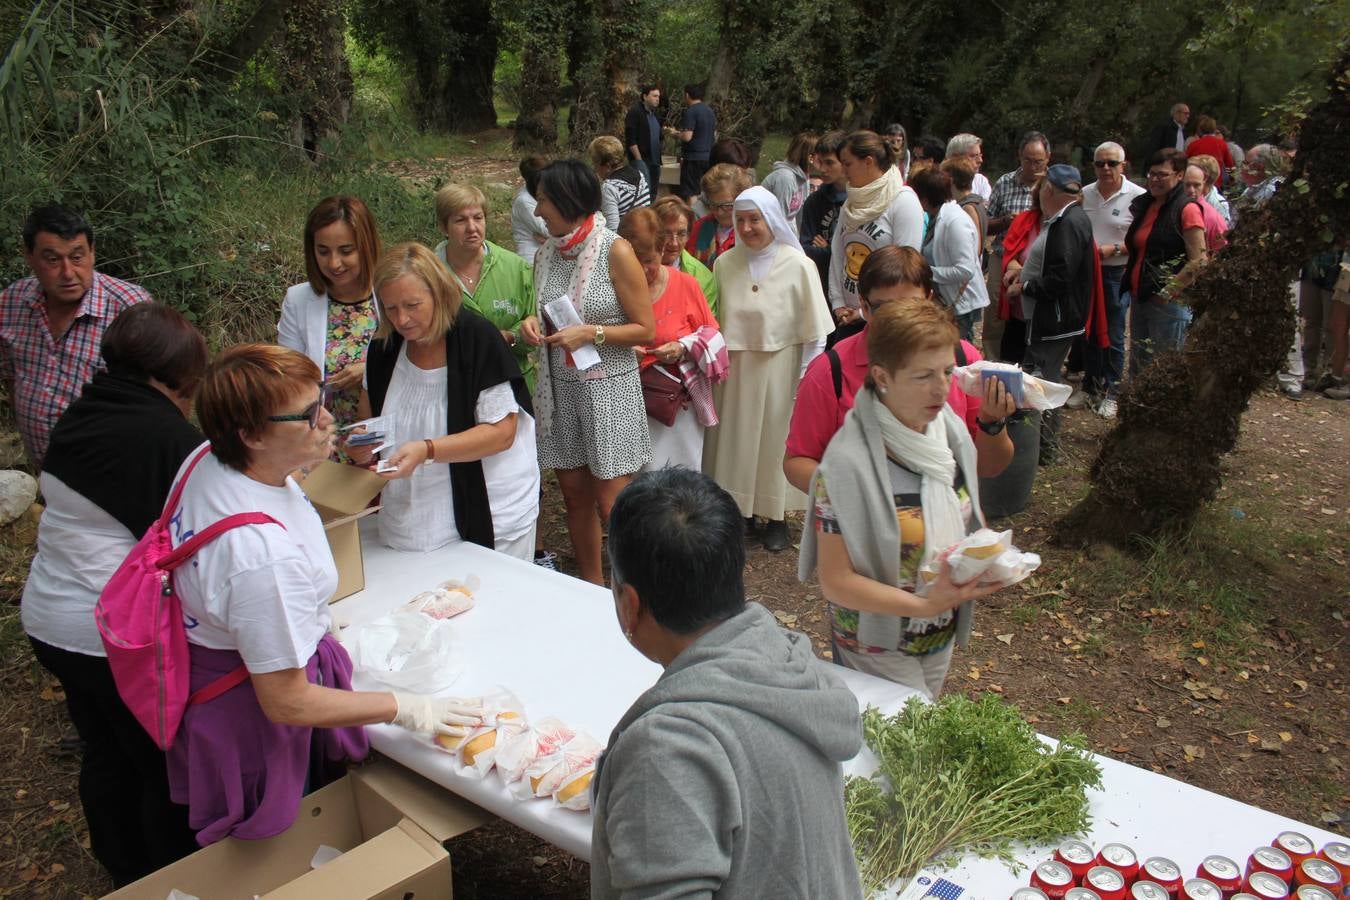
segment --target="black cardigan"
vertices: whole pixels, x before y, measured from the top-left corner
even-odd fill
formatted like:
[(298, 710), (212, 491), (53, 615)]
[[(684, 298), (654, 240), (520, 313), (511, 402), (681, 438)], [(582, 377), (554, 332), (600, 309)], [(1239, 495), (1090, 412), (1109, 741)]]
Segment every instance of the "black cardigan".
[[(509, 381), (517, 403), (527, 414), (533, 415), (531, 400), (517, 361), (496, 327), (478, 313), (464, 305), (445, 336), (448, 390), (447, 433), (456, 434), (476, 426), (475, 409), (479, 395), (484, 390)], [(492, 517), (481, 460), (450, 463), (450, 478), (456, 527), (464, 540), (492, 549), (496, 546)], [(373, 415), (380, 415), (403, 341), (401, 336), (395, 333), (386, 339), (373, 339), (369, 347), (366, 362), (367, 391)]]
[(1181, 227), (1181, 214), (1185, 206), (1198, 201), (1187, 198), (1182, 185), (1178, 184), (1163, 200), (1146, 242), (1144, 259), (1140, 260), (1134, 250), (1135, 236), (1149, 207), (1155, 198), (1147, 191), (1131, 200), (1130, 209), (1133, 218), (1124, 241), (1130, 253), (1121, 290), (1126, 291), (1132, 283), (1134, 269), (1138, 265), (1144, 266), (1139, 278), (1138, 296), (1131, 302), (1142, 302), (1162, 291), (1171, 276), (1185, 266), (1188, 259)]
[(100, 371), (85, 385), (80, 396), (72, 402), (54, 428), (43, 470), (112, 516), (138, 540), (161, 514), (172, 483), (183, 461), (205, 439), (168, 397), (144, 381)]
[(1023, 294), (1035, 301), (1028, 334), (1031, 342), (1070, 337), (1083, 332), (1097, 281), (1095, 256), (1096, 252), (1091, 223), (1080, 203), (1075, 202), (1048, 226), (1042, 268), (1039, 276), (1023, 282)]

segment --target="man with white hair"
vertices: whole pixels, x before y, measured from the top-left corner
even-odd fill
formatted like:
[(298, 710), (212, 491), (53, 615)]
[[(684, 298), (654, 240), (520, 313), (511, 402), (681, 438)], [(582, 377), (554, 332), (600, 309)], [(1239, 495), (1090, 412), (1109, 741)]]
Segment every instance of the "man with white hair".
[(1129, 298), (1121, 294), (1121, 281), (1129, 258), (1125, 238), (1133, 217), (1129, 204), (1145, 189), (1126, 178), (1127, 166), (1124, 148), (1116, 142), (1106, 141), (1095, 149), (1093, 163), (1096, 180), (1082, 189), (1082, 207), (1092, 225), (1093, 236), (1101, 262), (1101, 280), (1105, 302), (1109, 348), (1100, 348), (1090, 341), (1085, 342), (1085, 381), (1082, 396), (1090, 408), (1104, 418), (1114, 418), (1117, 411), (1117, 390), (1123, 374), (1125, 329)]
[(980, 171), (983, 162), (982, 149), (982, 139), (973, 134), (961, 133), (950, 138), (947, 144), (945, 158), (966, 158), (972, 161), (976, 169), (976, 173), (971, 189), (988, 203), (992, 192), (992, 186), (987, 177)]
[(1186, 142), (1185, 129), (1190, 117), (1190, 108), (1185, 102), (1177, 102), (1171, 107), (1169, 119), (1153, 129), (1145, 139), (1141, 158), (1148, 161), (1158, 149), (1168, 148), (1184, 151)]

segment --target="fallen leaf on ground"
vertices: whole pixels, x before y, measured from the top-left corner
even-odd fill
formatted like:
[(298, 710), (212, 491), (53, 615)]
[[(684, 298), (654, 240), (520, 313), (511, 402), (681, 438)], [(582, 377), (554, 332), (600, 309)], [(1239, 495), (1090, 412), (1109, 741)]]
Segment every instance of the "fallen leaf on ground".
[(1012, 633), (1002, 634), (996, 635), (996, 640), (1010, 646), (1014, 636)]
[(1293, 741), (1293, 734), (1287, 731), (1283, 731), (1278, 734), (1281, 741), (1286, 743)]
[(1196, 759), (1203, 759), (1206, 755), (1206, 749), (1197, 745), (1183, 745), (1183, 750), (1187, 763)]
[(1155, 725), (1159, 728), (1168, 728), (1171, 724), (1170, 720), (1164, 717), (1160, 717), (1155, 721)]

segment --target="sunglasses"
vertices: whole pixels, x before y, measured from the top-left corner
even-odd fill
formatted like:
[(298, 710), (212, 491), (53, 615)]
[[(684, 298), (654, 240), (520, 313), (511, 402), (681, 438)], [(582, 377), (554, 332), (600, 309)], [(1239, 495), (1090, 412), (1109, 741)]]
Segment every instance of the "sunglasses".
[(1121, 160), (1094, 160), (1093, 165), (1097, 168), (1113, 168), (1121, 166), (1124, 162)]
[(267, 417), (267, 421), (278, 422), (307, 421), (310, 430), (317, 429), (320, 419), (322, 410), (326, 407), (326, 403), (330, 396), (330, 390), (326, 384), (320, 386), (320, 394), (317, 400), (305, 408), (302, 412), (293, 414), (271, 415)]

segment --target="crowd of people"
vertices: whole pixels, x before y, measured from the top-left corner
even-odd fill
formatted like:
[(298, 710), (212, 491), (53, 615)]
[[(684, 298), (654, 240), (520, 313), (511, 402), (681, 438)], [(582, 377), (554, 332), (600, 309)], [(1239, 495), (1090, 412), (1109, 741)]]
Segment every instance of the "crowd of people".
[[(212, 358), (192, 324), (138, 286), (96, 271), (94, 230), (79, 213), (54, 204), (35, 209), (22, 230), (31, 275), (0, 293), (0, 369), (46, 505), (21, 618), (39, 662), (61, 681), (84, 754), (79, 785), (94, 854), (121, 885), (225, 835), (264, 838), (289, 826), (299, 798), (367, 752), (361, 725), (388, 722), (423, 733), (460, 733), (478, 720), (476, 700), (351, 690), (351, 661), (329, 631), (336, 570), (320, 523), (295, 478), (324, 459), (372, 469), (385, 480), (377, 537), (399, 551), (425, 552), (463, 541), (556, 569), (538, 528), (542, 471), (554, 471), (578, 576), (604, 586), (603, 543), (609, 529), (610, 584), (624, 635), (666, 672), (617, 728), (596, 782), (596, 896), (679, 882), (748, 896), (767, 870), (813, 897), (857, 894), (850, 866), (808, 866), (822, 853), (849, 858), (837, 763), (858, 751), (856, 708), (836, 677), (811, 663), (810, 643), (782, 633), (741, 587), (745, 539), (778, 553), (792, 547), (787, 513), (804, 510), (799, 577), (818, 578), (829, 612), (833, 661), (935, 697), (989, 587), (955, 583), (946, 564), (921, 590), (919, 569), (985, 522), (979, 483), (1001, 476), (1016, 454), (1007, 426), (1018, 405), (1000, 378), (967, 395), (952, 372), (984, 358), (1011, 363), (1046, 381), (1079, 383), (1066, 406), (1113, 418), (1120, 389), (1161, 354), (1182, 349), (1190, 316), (1185, 289), (1225, 244), (1233, 220), (1280, 188), (1288, 156), (1268, 143), (1242, 151), (1205, 115), (1191, 137), (1184, 103), (1146, 140), (1142, 185), (1132, 182), (1124, 146), (1107, 140), (1092, 152), (1092, 178), (1054, 156), (1046, 134), (1030, 130), (1016, 145), (1017, 167), (989, 181), (978, 135), (910, 139), (905, 127), (796, 135), (759, 185), (744, 142), (717, 139), (715, 114), (690, 84), (679, 129), (661, 125), (659, 87), (645, 85), (619, 136), (595, 137), (584, 161), (526, 157), (510, 212), (512, 248), (487, 240), (490, 200), (469, 183), (442, 187), (428, 213), (441, 241), (383, 246), (374, 212), (359, 197), (331, 196), (316, 203), (304, 224), (305, 281), (285, 289), (275, 343), (231, 346)], [(104, 584), (149, 526), (163, 520), (176, 547), (234, 513), (259, 513), (264, 520), (217, 535), (178, 576), (194, 690), (218, 695), (188, 708), (176, 741), (164, 754), (120, 701), (93, 615)], [(1292, 295), (1304, 320), (1280, 389), (1345, 399), (1350, 270), (1340, 248), (1308, 262)], [(783, 813), (756, 812), (756, 837), (721, 840), (727, 803), (751, 802)], [(767, 749), (794, 772), (820, 770), (805, 792), (759, 767)], [(1040, 419), (1039, 463), (1055, 462), (1061, 411)], [(690, 841), (679, 860), (644, 852), (670, 827)], [(665, 141), (681, 144), (679, 181), (661, 193)], [(381, 459), (358, 435), (373, 416), (389, 439)], [(673, 766), (689, 767), (679, 803), (662, 800)], [(760, 733), (784, 703), (794, 728)]]

